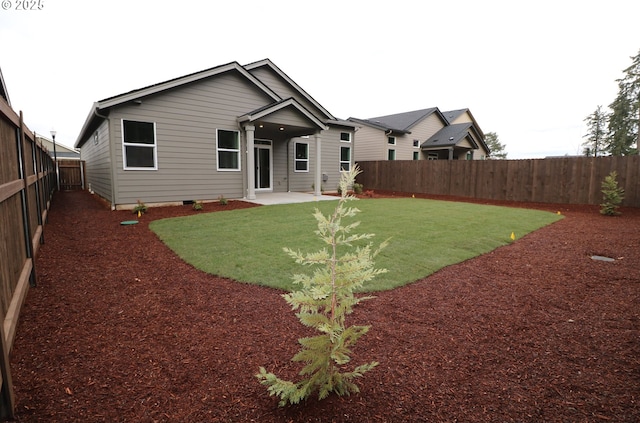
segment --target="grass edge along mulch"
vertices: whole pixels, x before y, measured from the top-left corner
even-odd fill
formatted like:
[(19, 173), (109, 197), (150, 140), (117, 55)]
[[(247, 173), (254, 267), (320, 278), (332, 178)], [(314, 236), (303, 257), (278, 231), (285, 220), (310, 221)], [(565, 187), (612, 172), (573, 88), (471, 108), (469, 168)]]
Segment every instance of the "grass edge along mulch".
[[(373, 245), (390, 238), (389, 246), (376, 258), (376, 267), (388, 269), (388, 273), (379, 276), (365, 287), (365, 291), (372, 292), (393, 289), (426, 277), (443, 268), (489, 252), (529, 233), (563, 218), (555, 213), (529, 209), (412, 198), (380, 198), (356, 201), (349, 204), (361, 210), (352, 221), (362, 222), (355, 232), (375, 234)], [(282, 251), (283, 246), (309, 253), (324, 247), (314, 233), (316, 222), (312, 215), (316, 206), (326, 215), (337, 205), (331, 201), (299, 204), (288, 204), (239, 210), (228, 213), (204, 214), (152, 221), (150, 227), (166, 245), (188, 263), (207, 273), (245, 282), (286, 290), (294, 290), (290, 275), (304, 271)]]

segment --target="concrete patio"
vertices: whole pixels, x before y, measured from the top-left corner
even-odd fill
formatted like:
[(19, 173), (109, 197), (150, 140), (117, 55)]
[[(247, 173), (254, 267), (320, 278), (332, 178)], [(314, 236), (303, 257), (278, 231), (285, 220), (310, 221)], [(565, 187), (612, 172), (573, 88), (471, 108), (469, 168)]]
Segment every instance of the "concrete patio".
[(242, 199), (245, 201), (258, 204), (265, 205), (286, 204), (319, 201), (338, 200), (339, 196), (329, 195), (323, 195), (317, 196), (312, 193), (296, 192), (267, 192), (263, 193), (257, 192), (255, 200)]

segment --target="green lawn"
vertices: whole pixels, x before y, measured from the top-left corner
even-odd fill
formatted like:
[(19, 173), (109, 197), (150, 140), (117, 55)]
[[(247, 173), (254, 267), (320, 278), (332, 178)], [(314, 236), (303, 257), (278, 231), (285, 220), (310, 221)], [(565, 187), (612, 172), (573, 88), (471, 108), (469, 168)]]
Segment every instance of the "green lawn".
[[(359, 200), (349, 203), (362, 211), (352, 220), (361, 222), (357, 233), (374, 233), (374, 246), (390, 237), (390, 245), (376, 258), (376, 267), (388, 269), (388, 273), (379, 276), (366, 287), (366, 291), (377, 291), (395, 288), (425, 277), (444, 267), (486, 253), (511, 242), (510, 235), (514, 233), (517, 239), (528, 233), (561, 219), (557, 214), (543, 211), (411, 198)], [(315, 234), (316, 222), (312, 214), (316, 206), (326, 215), (333, 211), (337, 203), (332, 200), (310, 203), (279, 205), (204, 214), (155, 221), (150, 224), (151, 229), (174, 251), (187, 262), (206, 272), (247, 282), (289, 290), (295, 289), (290, 279), (294, 273), (309, 272), (310, 268), (302, 268), (283, 252), (283, 247), (310, 253), (325, 247)]]

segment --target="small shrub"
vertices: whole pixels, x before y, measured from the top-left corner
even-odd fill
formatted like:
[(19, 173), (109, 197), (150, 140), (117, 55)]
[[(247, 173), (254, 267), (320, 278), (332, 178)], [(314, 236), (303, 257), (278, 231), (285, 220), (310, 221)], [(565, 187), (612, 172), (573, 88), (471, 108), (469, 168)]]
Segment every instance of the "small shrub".
[(617, 171), (613, 171), (607, 176), (606, 176), (601, 185), (603, 196), (603, 203), (599, 205), (601, 206), (600, 213), (604, 215), (611, 216), (620, 214), (617, 210), (624, 198), (624, 190), (618, 186), (617, 177)]
[(228, 200), (222, 195), (221, 194), (218, 198), (218, 201), (220, 205), (224, 205), (223, 206), (228, 204)]
[[(305, 254), (285, 248), (285, 252), (301, 265), (319, 266), (312, 275), (294, 274), (294, 283), (301, 286), (300, 290), (284, 294), (284, 298), (293, 310), (299, 310), (296, 314), (302, 324), (318, 331), (320, 335), (299, 339), (302, 348), (291, 360), (305, 363), (299, 375), (307, 378), (297, 382), (282, 380), (261, 366), (256, 376), (262, 384), (268, 386), (268, 392), (280, 398), (279, 405), (296, 404), (318, 390), (318, 399), (324, 399), (332, 392), (340, 396), (359, 392), (359, 388), (353, 381), (379, 364), (375, 361), (353, 367), (351, 371), (345, 371), (350, 359), (351, 349), (358, 339), (369, 331), (369, 326), (346, 326), (346, 316), (352, 313), (354, 305), (372, 297), (356, 297), (353, 292), (378, 274), (385, 273), (386, 269), (375, 269), (373, 259), (386, 244), (382, 243), (377, 251), (372, 251), (371, 243), (363, 247), (354, 247), (351, 243), (371, 238), (374, 234), (353, 234), (352, 230), (356, 228), (360, 222), (344, 225), (342, 220), (353, 216), (360, 211), (354, 207), (347, 207), (346, 202), (357, 199), (347, 194), (347, 189), (360, 171), (356, 168), (342, 174), (340, 184), (342, 195), (332, 215), (325, 216), (316, 208), (314, 215), (317, 221), (317, 234), (329, 247), (314, 253)], [(347, 250), (343, 255), (338, 256), (337, 250)]]
[(146, 213), (148, 208), (141, 200), (137, 200), (137, 204), (136, 205), (133, 209), (133, 213), (138, 215)]
[(353, 183), (353, 189), (354, 193), (358, 195), (362, 194), (363, 190), (363, 184), (357, 183)]
[(192, 204), (192, 209), (195, 211), (201, 211), (203, 208), (203, 203), (200, 201), (194, 201), (193, 206)]

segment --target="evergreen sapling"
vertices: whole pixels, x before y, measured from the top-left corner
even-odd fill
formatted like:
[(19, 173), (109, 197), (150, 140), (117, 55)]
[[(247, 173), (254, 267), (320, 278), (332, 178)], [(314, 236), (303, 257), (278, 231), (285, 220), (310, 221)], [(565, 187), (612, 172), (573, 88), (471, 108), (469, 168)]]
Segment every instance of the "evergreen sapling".
[(617, 177), (617, 171), (613, 171), (607, 176), (606, 176), (601, 185), (603, 196), (603, 203), (599, 205), (601, 206), (600, 212), (601, 214), (611, 216), (620, 214), (617, 210), (619, 206), (624, 198), (624, 190), (618, 186)]
[(318, 331), (320, 335), (299, 339), (302, 348), (291, 360), (305, 363), (299, 375), (305, 378), (298, 382), (282, 380), (261, 366), (256, 376), (262, 384), (268, 386), (268, 394), (280, 397), (279, 406), (298, 403), (317, 391), (319, 399), (325, 399), (331, 392), (341, 396), (359, 392), (354, 380), (379, 364), (375, 361), (348, 369), (352, 347), (360, 337), (368, 332), (370, 326), (346, 325), (346, 316), (351, 314), (355, 305), (372, 297), (355, 295), (355, 291), (387, 269), (374, 269), (374, 258), (388, 242), (384, 242), (374, 252), (371, 242), (364, 246), (353, 246), (355, 242), (372, 238), (374, 234), (355, 234), (351, 232), (361, 223), (342, 224), (343, 218), (352, 218), (360, 211), (356, 208), (347, 206), (348, 202), (358, 199), (347, 193), (360, 172), (356, 165), (351, 171), (342, 173), (340, 184), (341, 197), (332, 215), (325, 216), (316, 208), (314, 215), (318, 228), (315, 232), (327, 246), (319, 251), (306, 254), (286, 248), (285, 252), (299, 264), (316, 267), (312, 275), (300, 274), (293, 275), (293, 281), (300, 289), (283, 295), (302, 324)]

